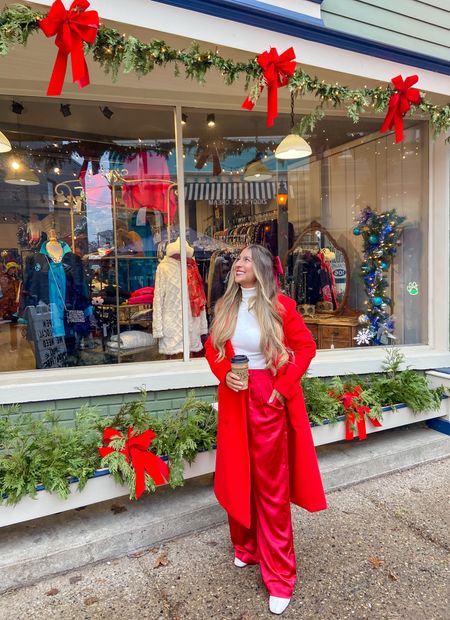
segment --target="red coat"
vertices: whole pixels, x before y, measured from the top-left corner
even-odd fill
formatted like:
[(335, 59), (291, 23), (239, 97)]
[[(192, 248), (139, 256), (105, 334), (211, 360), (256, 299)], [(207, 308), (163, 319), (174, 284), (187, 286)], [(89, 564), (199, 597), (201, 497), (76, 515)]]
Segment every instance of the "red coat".
[[(314, 445), (301, 387), (299, 382), (315, 354), (315, 343), (301, 316), (297, 313), (295, 301), (284, 295), (279, 295), (279, 300), (284, 308), (283, 327), (285, 344), (294, 354), (294, 358), (278, 370), (274, 386), (286, 399), (288, 427), (290, 494), (292, 502), (312, 512), (326, 509), (326, 503)], [(226, 357), (218, 363), (217, 352), (212, 345), (210, 337), (205, 344), (207, 358), (212, 371), (219, 380), (218, 395), (218, 428), (216, 466), (214, 489), (218, 501), (229, 514), (246, 527), (250, 527), (250, 467), (247, 432), (245, 392), (235, 392), (227, 387), (225, 379), (227, 373), (231, 368), (230, 360), (234, 353), (230, 340), (226, 342), (225, 349)]]

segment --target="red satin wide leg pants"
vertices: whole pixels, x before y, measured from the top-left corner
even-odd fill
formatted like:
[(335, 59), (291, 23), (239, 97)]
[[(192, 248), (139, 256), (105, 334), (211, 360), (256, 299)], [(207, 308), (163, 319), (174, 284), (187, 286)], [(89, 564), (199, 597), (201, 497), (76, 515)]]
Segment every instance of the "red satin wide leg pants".
[(293, 540), (290, 503), (287, 427), (285, 408), (276, 400), (270, 406), (267, 402), (273, 390), (273, 374), (268, 370), (249, 370), (248, 406), (248, 430), (251, 476), (251, 525), (248, 529), (229, 516), (230, 533), (236, 557), (249, 564), (259, 563), (263, 582), (270, 595), (285, 598), (291, 598), (296, 580), (296, 564)]

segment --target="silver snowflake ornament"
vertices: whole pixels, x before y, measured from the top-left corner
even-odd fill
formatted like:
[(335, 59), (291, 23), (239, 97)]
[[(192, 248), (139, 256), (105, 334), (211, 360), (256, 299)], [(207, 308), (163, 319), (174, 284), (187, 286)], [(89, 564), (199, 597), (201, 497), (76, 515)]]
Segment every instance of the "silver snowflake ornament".
[(365, 345), (370, 345), (372, 340), (374, 336), (373, 331), (369, 328), (362, 328), (357, 334), (354, 338), (355, 341), (358, 346)]

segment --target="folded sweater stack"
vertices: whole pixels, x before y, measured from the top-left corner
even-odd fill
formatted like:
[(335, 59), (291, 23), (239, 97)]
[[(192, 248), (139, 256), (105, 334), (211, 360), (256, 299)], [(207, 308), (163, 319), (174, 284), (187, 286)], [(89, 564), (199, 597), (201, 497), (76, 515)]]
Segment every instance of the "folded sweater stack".
[(147, 304), (153, 304), (154, 296), (154, 287), (143, 287), (133, 292), (128, 300), (128, 305)]

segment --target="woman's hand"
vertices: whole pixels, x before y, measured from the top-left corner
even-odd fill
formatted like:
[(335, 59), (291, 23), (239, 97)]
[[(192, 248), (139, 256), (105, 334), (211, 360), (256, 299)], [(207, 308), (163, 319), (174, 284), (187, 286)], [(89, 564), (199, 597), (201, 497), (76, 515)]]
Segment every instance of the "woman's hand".
[(227, 386), (232, 390), (236, 392), (237, 392), (244, 389), (244, 386), (240, 379), (238, 375), (237, 375), (231, 371), (229, 371), (226, 376), (225, 381)]
[(285, 398), (276, 390), (274, 389), (272, 392), (270, 397), (268, 401), (268, 404), (272, 404), (276, 398), (280, 403), (280, 404), (284, 406), (285, 402)]

